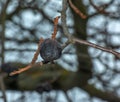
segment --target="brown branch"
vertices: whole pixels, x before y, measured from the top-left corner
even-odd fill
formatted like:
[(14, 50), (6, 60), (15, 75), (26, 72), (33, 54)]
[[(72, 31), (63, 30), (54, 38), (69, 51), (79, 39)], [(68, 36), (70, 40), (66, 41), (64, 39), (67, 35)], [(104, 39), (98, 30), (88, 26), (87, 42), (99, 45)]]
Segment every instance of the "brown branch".
[(77, 13), (75, 14), (78, 14), (82, 19), (86, 19), (88, 17), (82, 13), (71, 1), (72, 0), (68, 0), (69, 2), (70, 7)]
[(117, 57), (120, 58), (120, 53), (115, 51), (111, 49), (106, 48), (95, 44), (87, 41), (75, 38), (73, 38), (73, 41), (78, 43), (82, 44), (95, 48), (99, 49), (103, 51), (111, 53)]
[(52, 37), (50, 38), (55, 39), (56, 38), (57, 30), (58, 21), (60, 17), (61, 16), (56, 16), (58, 17), (54, 18), (54, 32), (52, 33)]
[(40, 50), (40, 46), (43, 41), (43, 38), (40, 38), (40, 39), (37, 50), (36, 51), (33, 58), (32, 59), (31, 64), (30, 62), (31, 65), (34, 64), (38, 57)]
[(27, 66), (23, 68), (19, 68), (19, 70), (11, 72), (10, 75), (11, 76), (17, 74), (18, 74), (25, 71), (29, 69), (37, 64), (41, 65), (42, 66), (43, 65), (42, 62), (35, 63), (38, 57), (40, 50), (40, 46), (43, 41), (43, 38), (40, 38), (40, 39), (37, 50), (36, 51), (32, 59), (31, 63)]
[(10, 76), (16, 75), (14, 74), (18, 74), (30, 69), (31, 68), (37, 65), (43, 66), (42, 65), (44, 64), (41, 62), (37, 62), (31, 65), (30, 63), (28, 66), (21, 68), (17, 71), (12, 72), (11, 71)]

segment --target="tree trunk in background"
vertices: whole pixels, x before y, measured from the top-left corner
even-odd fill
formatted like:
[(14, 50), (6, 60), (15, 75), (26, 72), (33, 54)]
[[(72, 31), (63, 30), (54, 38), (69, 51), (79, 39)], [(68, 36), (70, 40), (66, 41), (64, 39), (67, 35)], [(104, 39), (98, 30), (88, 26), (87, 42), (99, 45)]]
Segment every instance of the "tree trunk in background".
[[(92, 74), (91, 70), (92, 68), (92, 62), (88, 52), (88, 47), (84, 45), (80, 45), (76, 44), (76, 50), (78, 58), (78, 65), (79, 63), (78, 68), (79, 68), (78, 73), (78, 74), (82, 75), (81, 74), (84, 76), (81, 76), (80, 80), (82, 77), (83, 82), (82, 80), (83, 83), (87, 83), (87, 81), (91, 78)], [(73, 11), (72, 11), (74, 19), (74, 26), (75, 32), (74, 36), (78, 38), (86, 40), (87, 38), (87, 34), (86, 29), (87, 31), (87, 25), (88, 19), (81, 19), (80, 16), (79, 16)], [(75, 6), (86, 15), (87, 15), (86, 12), (86, 8), (84, 4), (83, 6), (82, 0), (74, 0), (72, 1)]]
[(2, 12), (0, 14), (1, 19), (0, 20), (1, 32), (0, 30), (1, 38), (1, 56), (0, 54), (1, 58), (1, 62), (3, 65), (4, 61), (5, 55), (4, 57), (5, 53), (4, 55), (5, 49), (5, 30), (6, 16), (6, 10), (8, 5), (10, 1), (11, 0), (7, 0), (6, 2), (2, 4), (2, 11), (1, 9)]
[[(3, 29), (1, 30), (1, 63), (4, 63), (4, 51), (5, 51), (5, 15), (6, 15), (6, 13), (5, 10), (3, 10), (3, 12), (1, 13), (2, 16), (1, 16), (2, 19), (0, 20), (1, 28)], [(4, 8), (3, 8), (4, 9)]]

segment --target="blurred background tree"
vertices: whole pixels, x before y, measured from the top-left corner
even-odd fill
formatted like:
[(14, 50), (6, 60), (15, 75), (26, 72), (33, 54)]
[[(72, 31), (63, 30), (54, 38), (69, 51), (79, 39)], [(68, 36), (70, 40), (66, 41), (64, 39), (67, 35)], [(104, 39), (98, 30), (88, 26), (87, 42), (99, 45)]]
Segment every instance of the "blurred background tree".
[[(73, 44), (67, 46), (63, 51), (62, 57), (56, 61), (56, 64), (48, 64), (41, 67), (37, 66), (23, 73), (16, 77), (5, 77), (4, 80), (6, 90), (12, 90), (9, 94), (18, 94), (22, 96), (13, 102), (19, 101), (22, 102), (28, 100), (30, 102), (30, 98), (34, 99), (35, 89), (40, 95), (36, 93), (37, 98), (38, 96), (38, 101), (45, 102), (58, 102), (61, 100), (64, 102), (68, 101), (71, 102), (102, 102), (106, 101), (111, 102), (120, 102), (120, 62), (118, 58), (111, 54), (83, 45)], [(37, 48), (37, 46), (40, 37), (47, 38), (51, 37), (53, 30), (53, 19), (57, 16), (59, 16), (62, 8), (62, 0), (0, 0), (0, 53), (0, 65), (9, 62), (11, 66), (22, 67), (28, 64), (31, 60)], [(119, 51), (120, 47), (120, 41), (119, 43), (120, 35), (120, 12), (119, 14), (120, 6), (120, 1), (116, 0), (72, 0), (73, 4), (85, 14), (87, 15), (87, 19), (82, 19), (69, 7), (67, 10), (67, 22), (68, 28), (71, 34), (78, 38), (86, 40), (102, 46), (107, 47)], [(57, 37), (57, 39), (62, 45), (67, 39), (63, 33), (62, 27), (60, 22), (58, 26), (59, 27)], [(62, 97), (67, 97), (63, 100), (58, 98), (62, 92)], [(3, 81), (1, 81), (1, 89), (4, 90)], [(27, 90), (33, 97), (26, 95)], [(13, 101), (13, 97), (7, 101), (9, 102)], [(39, 57), (38, 61), (42, 61), (41, 57)], [(5, 92), (3, 92), (3, 98), (5, 98)], [(14, 91), (22, 92), (20, 93), (15, 93)], [(4, 74), (0, 74), (1, 76)]]

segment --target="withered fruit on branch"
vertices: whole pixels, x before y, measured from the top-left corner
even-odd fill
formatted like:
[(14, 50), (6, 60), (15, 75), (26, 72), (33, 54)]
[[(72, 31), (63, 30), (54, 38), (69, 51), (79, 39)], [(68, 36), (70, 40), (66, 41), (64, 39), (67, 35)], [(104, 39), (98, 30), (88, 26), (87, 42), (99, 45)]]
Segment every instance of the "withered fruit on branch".
[(44, 61), (42, 62), (45, 63), (51, 62), (61, 57), (62, 52), (62, 48), (60, 44), (59, 44), (57, 40), (48, 38), (49, 39), (46, 39), (41, 43), (40, 48), (40, 54)]

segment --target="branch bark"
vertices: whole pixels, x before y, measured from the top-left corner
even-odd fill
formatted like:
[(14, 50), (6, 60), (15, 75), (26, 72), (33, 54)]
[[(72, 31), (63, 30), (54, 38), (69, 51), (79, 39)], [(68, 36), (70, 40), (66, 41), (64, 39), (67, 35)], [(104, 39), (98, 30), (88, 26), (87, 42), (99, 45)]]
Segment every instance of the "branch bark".
[(2, 54), (1, 53), (2, 63), (4, 63), (4, 58), (5, 44), (5, 26), (6, 14), (6, 10), (9, 3), (9, 0), (7, 0), (5, 4), (3, 6), (2, 10), (0, 14), (1, 18), (0, 23), (2, 28), (1, 35), (2, 41), (1, 39), (1, 44), (2, 50), (1, 52)]
[(99, 49), (106, 52), (111, 53), (117, 57), (118, 58), (120, 58), (120, 53), (115, 51), (111, 49), (106, 48), (95, 44), (81, 39), (73, 38), (73, 41), (78, 43), (81, 44), (89, 46), (94, 48)]
[(3, 79), (6, 75), (7, 74), (3, 73), (0, 75), (0, 85), (3, 96), (2, 97), (4, 101), (4, 102), (8, 102), (7, 101), (5, 90), (5, 87)]

